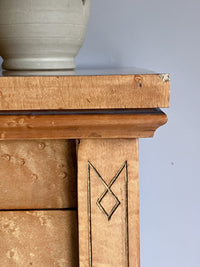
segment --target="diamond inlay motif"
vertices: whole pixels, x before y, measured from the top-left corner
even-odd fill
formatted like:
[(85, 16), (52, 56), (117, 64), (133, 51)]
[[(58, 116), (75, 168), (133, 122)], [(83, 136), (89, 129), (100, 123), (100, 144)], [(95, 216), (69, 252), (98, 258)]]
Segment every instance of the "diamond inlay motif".
[[(127, 163), (125, 162), (123, 165), (110, 182), (108, 185), (105, 181), (94, 166), (89, 162), (88, 161), (88, 166), (92, 168), (99, 178), (103, 184), (105, 188), (105, 190), (99, 198), (98, 198), (96, 203), (99, 208), (107, 218), (108, 220), (109, 221), (114, 213), (117, 209), (120, 204), (120, 201), (111, 189), (112, 186), (115, 182), (125, 167), (126, 167)], [(115, 204), (114, 205), (108, 212), (102, 203), (105, 198), (106, 198), (109, 200), (110, 197), (112, 197), (114, 201)], [(108, 196), (109, 193), (109, 198)]]

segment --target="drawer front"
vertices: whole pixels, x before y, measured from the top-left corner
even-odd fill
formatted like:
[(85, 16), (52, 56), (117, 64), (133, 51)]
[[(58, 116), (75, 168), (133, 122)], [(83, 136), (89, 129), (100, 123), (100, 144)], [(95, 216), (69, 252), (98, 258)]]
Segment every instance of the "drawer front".
[(0, 211), (0, 266), (7, 266), (12, 267), (16, 266), (25, 267), (29, 266), (48, 267), (72, 267), (78, 267), (78, 251), (77, 228), (77, 215), (76, 211), (36, 211)]
[(28, 141), (0, 141), (0, 210), (11, 209), (47, 209), (74, 208), (77, 206), (76, 195), (76, 155), (75, 142), (71, 140), (32, 140)]

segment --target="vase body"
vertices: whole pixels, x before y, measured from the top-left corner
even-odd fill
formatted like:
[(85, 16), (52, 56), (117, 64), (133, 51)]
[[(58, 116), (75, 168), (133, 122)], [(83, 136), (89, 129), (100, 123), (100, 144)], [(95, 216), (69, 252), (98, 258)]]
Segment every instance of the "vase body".
[(0, 0), (0, 55), (4, 59), (2, 66), (4, 69), (13, 70), (27, 70), (74, 69), (75, 67), (74, 58), (78, 53), (84, 41), (88, 21), (90, 4), (90, 0), (5, 0)]

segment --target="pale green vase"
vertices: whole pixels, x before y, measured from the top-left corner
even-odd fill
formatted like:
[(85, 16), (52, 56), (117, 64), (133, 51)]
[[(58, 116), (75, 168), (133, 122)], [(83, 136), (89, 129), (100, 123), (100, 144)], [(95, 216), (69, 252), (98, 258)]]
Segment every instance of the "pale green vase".
[(78, 53), (84, 41), (89, 16), (90, 4), (90, 0), (0, 0), (0, 55), (3, 59), (3, 63), (2, 68), (10, 70), (29, 70), (74, 69), (75, 67), (74, 58)]

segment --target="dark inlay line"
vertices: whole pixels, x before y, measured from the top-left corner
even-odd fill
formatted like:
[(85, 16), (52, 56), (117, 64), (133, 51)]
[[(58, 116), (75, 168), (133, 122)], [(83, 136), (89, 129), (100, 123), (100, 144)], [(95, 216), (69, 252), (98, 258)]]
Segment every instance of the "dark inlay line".
[(10, 115), (14, 116), (23, 115), (31, 116), (46, 115), (116, 115), (114, 114), (121, 115), (125, 115), (144, 114), (152, 114), (156, 115), (163, 114), (163, 113), (159, 108), (156, 108), (152, 109), (117, 109), (103, 110), (105, 109), (99, 110), (38, 110), (30, 111), (32, 110), (20, 111), (0, 111), (0, 116)]
[(35, 209), (0, 209), (0, 212), (10, 212), (25, 211), (77, 211), (77, 208), (57, 208), (59, 209), (53, 208), (48, 208), (40, 209), (42, 208), (38, 209), (37, 208)]

